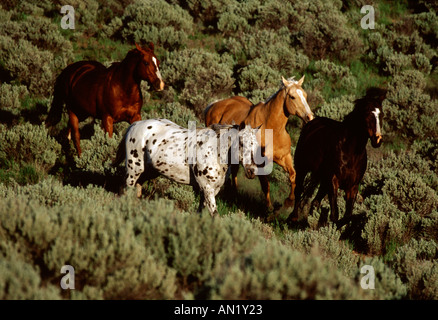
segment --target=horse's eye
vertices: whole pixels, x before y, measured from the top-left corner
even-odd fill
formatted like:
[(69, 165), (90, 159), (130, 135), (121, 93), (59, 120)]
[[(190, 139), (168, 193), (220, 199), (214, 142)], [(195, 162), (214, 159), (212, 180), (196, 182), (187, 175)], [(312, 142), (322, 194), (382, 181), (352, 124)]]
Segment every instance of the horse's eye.
[(295, 98), (294, 96), (290, 96), (290, 97), (293, 101)]

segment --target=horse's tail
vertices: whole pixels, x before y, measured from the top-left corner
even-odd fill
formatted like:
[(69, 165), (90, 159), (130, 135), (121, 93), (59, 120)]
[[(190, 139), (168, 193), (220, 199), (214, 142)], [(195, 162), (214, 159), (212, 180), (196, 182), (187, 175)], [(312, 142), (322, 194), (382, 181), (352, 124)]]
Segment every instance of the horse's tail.
[(65, 95), (64, 89), (62, 83), (63, 78), (61, 73), (61, 75), (56, 79), (54, 90), (54, 97), (51, 106), (51, 108), (45, 121), (46, 127), (51, 127), (57, 124), (61, 120), (64, 103), (64, 99)]
[(126, 155), (126, 146), (125, 141), (128, 130), (124, 135), (121, 141), (118, 146), (117, 150), (116, 157), (113, 161), (111, 165), (112, 167), (116, 167), (125, 159)]
[(204, 110), (203, 114), (206, 127), (207, 126), (208, 126), (215, 122), (216, 122), (220, 121), (218, 119), (214, 119), (214, 116), (211, 114), (209, 114), (210, 109), (218, 102), (221, 100), (216, 100), (207, 105), (207, 106)]
[(204, 117), (205, 119), (205, 117), (210, 109), (211, 109), (212, 106), (219, 101), (221, 100), (216, 100), (214, 101), (207, 105), (207, 106), (204, 110), (204, 114), (203, 112)]

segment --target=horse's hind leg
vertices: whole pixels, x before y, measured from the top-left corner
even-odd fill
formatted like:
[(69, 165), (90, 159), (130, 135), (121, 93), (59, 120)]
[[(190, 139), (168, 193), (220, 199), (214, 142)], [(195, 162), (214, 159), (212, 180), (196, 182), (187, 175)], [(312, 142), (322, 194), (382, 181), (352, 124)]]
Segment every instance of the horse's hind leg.
[(239, 167), (238, 163), (237, 165), (231, 165), (231, 169), (232, 183), (233, 187), (237, 190), (238, 186), (237, 180), (237, 176), (239, 168)]
[[(126, 151), (126, 186), (131, 187), (136, 186), (136, 194), (139, 199), (142, 193), (142, 184), (139, 183), (145, 180), (139, 179), (141, 175), (144, 171), (144, 158), (142, 152), (132, 147), (127, 146)], [(124, 139), (128, 139), (128, 135), (127, 137)]]
[(71, 111), (69, 111), (69, 136), (72, 132), (73, 136), (73, 141), (79, 157), (81, 157), (82, 152), (80, 146), (80, 141), (79, 124), (79, 120), (77, 116)]
[(337, 199), (339, 184), (339, 182), (336, 176), (334, 175), (331, 180), (331, 182), (329, 185), (329, 193), (328, 191), (330, 205), (331, 213), (330, 218), (332, 222), (337, 222), (339, 218), (339, 213), (337, 203)]
[(272, 205), (270, 197), (270, 184), (268, 179), (266, 175), (258, 175), (259, 179), (263, 193), (265, 194), (266, 204), (266, 208), (267, 206), (268, 210), (272, 209)]
[(311, 206), (309, 214), (312, 214), (314, 209), (319, 209), (321, 204), (322, 199), (328, 194), (328, 192), (329, 188), (326, 185), (322, 184), (321, 184), (316, 195), (312, 201), (311, 204)]

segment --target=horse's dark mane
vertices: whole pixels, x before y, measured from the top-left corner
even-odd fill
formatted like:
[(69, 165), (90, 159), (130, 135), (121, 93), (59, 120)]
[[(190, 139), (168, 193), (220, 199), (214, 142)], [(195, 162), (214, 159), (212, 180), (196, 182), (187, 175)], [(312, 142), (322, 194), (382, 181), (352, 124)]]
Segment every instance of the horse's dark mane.
[(356, 127), (362, 123), (364, 123), (366, 113), (380, 106), (382, 101), (386, 98), (386, 90), (376, 87), (372, 87), (367, 90), (366, 95), (362, 98), (355, 100), (355, 106), (352, 112), (351, 112), (344, 118), (343, 122), (344, 124)]

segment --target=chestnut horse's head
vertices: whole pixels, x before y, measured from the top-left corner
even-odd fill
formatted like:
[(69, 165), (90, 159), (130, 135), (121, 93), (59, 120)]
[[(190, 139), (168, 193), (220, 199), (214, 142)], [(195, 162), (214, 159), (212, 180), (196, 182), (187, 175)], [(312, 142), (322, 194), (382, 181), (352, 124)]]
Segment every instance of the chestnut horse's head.
[(287, 80), (282, 77), (283, 88), (285, 91), (286, 96), (285, 103), (286, 108), (289, 114), (296, 115), (306, 122), (313, 120), (314, 115), (309, 106), (307, 102), (307, 94), (301, 87), (304, 80), (304, 76), (298, 81), (296, 81), (292, 78)]
[(154, 46), (151, 41), (148, 48), (143, 48), (136, 43), (136, 50), (141, 54), (141, 58), (140, 62), (137, 67), (137, 74), (140, 79), (146, 81), (153, 86), (155, 90), (159, 91), (163, 91), (165, 85), (160, 72), (159, 67), (159, 62), (157, 58), (154, 53)]

